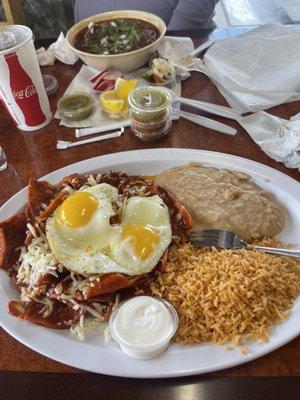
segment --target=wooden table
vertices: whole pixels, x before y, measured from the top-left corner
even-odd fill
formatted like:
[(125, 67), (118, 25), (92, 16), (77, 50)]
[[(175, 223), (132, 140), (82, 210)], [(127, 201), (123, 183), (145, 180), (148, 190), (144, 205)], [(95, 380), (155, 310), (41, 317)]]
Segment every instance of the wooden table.
[[(110, 153), (137, 149), (174, 147), (211, 150), (244, 157), (265, 164), (299, 180), (298, 170), (289, 169), (271, 159), (255, 144), (244, 130), (235, 121), (213, 118), (238, 129), (238, 135), (231, 137), (200, 127), (183, 119), (174, 123), (173, 129), (169, 136), (158, 142), (148, 144), (138, 141), (127, 128), (123, 137), (107, 141), (61, 151), (56, 150), (56, 139), (73, 140), (74, 129), (59, 127), (59, 122), (55, 119), (43, 130), (32, 133), (22, 133), (15, 128), (8, 117), (0, 113), (0, 143), (8, 157), (8, 169), (0, 173), (0, 205), (26, 185), (31, 175), (38, 178), (52, 171), (72, 163), (89, 158)], [(24, 390), (29, 389), (35, 378), (47, 385), (48, 391), (56, 385), (64, 385), (83, 382), (88, 386), (92, 382), (98, 382), (106, 387), (105, 398), (118, 398), (124, 381), (125, 398), (135, 398), (134, 393), (141, 398), (150, 398), (146, 388), (146, 384), (138, 383), (139, 393), (133, 392), (133, 383), (138, 381), (88, 374), (51, 360), (29, 349), (16, 341), (0, 328), (0, 371), (21, 371), (63, 373), (72, 373), (72, 375), (36, 375), (7, 372), (0, 373), (0, 382), (7, 391), (7, 398), (11, 398)], [(300, 376), (300, 339), (299, 337), (281, 348), (259, 359), (241, 366), (210, 374), (214, 382), (226, 382), (219, 377), (264, 376), (282, 376), (287, 377)], [(186, 394), (186, 398), (194, 398), (206, 381), (208, 394), (212, 396), (208, 388), (212, 381), (198, 377), (175, 380), (152, 380), (156, 398), (159, 394), (165, 398)], [(191, 78), (182, 84), (182, 96), (203, 100), (222, 105), (227, 104), (216, 88), (205, 75), (193, 73)], [(42, 72), (56, 76), (59, 82), (59, 90), (51, 96), (51, 108), (55, 111), (57, 101), (82, 65), (68, 66), (57, 62), (52, 66), (42, 68)], [(294, 102), (276, 107), (268, 111), (280, 117), (289, 118), (300, 111), (300, 102)], [(209, 31), (200, 31), (193, 34), (197, 46), (207, 38)], [(233, 35), (239, 30), (217, 30), (212, 34), (216, 37)], [(235, 390), (229, 380), (228, 393), (223, 393), (224, 399), (231, 398)], [(240, 390), (248, 390), (254, 383), (243, 383), (239, 380), (237, 385), (241, 384)], [(260, 383), (256, 383), (259, 393), (265, 393), (265, 400), (270, 392), (261, 391)], [(31, 391), (28, 399), (40, 398), (37, 391), (34, 398)], [(20, 383), (16, 386), (8, 384), (16, 379)], [(187, 390), (191, 384), (196, 386), (194, 392)], [(282, 386), (278, 385), (277, 396)], [(296, 383), (293, 379), (288, 387)], [(106, 384), (112, 387), (107, 390)], [(286, 392), (284, 398), (289, 398)], [(174, 393), (174, 384), (177, 388)]]

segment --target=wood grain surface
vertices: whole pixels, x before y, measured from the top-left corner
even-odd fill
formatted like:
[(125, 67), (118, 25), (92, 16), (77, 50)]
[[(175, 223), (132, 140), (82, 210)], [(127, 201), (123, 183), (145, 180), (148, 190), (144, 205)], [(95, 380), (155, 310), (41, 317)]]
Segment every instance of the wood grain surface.
[[(182, 119), (174, 123), (171, 133), (165, 138), (158, 142), (145, 144), (131, 134), (130, 129), (126, 129), (125, 134), (120, 138), (70, 149), (63, 151), (56, 150), (56, 139), (74, 140), (74, 129), (59, 127), (59, 122), (56, 118), (44, 129), (31, 133), (23, 133), (17, 130), (8, 117), (0, 110), (0, 144), (6, 153), (8, 161), (8, 169), (0, 173), (0, 206), (26, 184), (31, 176), (38, 178), (50, 172), (67, 165), (85, 159), (110, 153), (130, 150), (152, 148), (186, 148), (210, 150), (241, 156), (265, 164), (299, 180), (299, 174), (297, 170), (288, 169), (270, 158), (255, 144), (244, 130), (235, 121), (212, 117), (216, 119), (238, 129), (238, 134), (232, 137), (201, 127)], [(300, 376), (300, 339), (298, 338), (281, 348), (259, 359), (241, 366), (211, 374), (217, 376)], [(80, 371), (53, 361), (29, 349), (16, 341), (0, 328), (0, 371), (11, 371), (76, 372)], [(193, 73), (191, 78), (182, 83), (182, 96), (211, 102), (222, 105), (227, 104), (216, 88), (207, 77), (199, 73)], [(66, 88), (80, 68), (80, 61), (74, 66), (69, 66), (56, 62), (53, 66), (43, 67), (42, 72), (56, 76), (59, 82), (59, 89), (50, 97), (52, 109), (55, 113), (57, 100), (62, 96)], [(269, 112), (283, 118), (289, 118), (300, 111), (300, 102), (287, 103), (269, 110)], [(206, 37), (200, 31), (194, 45), (199, 45)], [(190, 109), (193, 113), (197, 111)]]

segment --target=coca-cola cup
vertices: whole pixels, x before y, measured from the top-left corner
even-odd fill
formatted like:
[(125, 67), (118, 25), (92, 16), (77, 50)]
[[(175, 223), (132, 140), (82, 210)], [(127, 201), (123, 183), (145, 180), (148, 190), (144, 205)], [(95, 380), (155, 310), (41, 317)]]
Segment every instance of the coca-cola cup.
[(11, 25), (0, 28), (0, 100), (20, 130), (27, 131), (31, 131), (39, 129), (47, 125), (52, 120), (52, 115), (47, 94), (44, 85), (33, 42), (33, 36), (32, 32), (28, 27), (20, 25)]

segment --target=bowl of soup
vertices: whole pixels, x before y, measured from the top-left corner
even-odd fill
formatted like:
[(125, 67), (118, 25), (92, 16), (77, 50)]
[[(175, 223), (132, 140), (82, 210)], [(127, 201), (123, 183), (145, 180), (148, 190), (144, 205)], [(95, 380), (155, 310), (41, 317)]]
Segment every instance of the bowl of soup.
[(86, 64), (97, 69), (110, 68), (125, 72), (133, 71), (148, 62), (150, 55), (155, 52), (166, 31), (166, 26), (163, 20), (156, 15), (146, 12), (131, 10), (119, 10), (95, 15), (80, 21), (69, 30), (66, 37), (69, 46), (82, 60)]

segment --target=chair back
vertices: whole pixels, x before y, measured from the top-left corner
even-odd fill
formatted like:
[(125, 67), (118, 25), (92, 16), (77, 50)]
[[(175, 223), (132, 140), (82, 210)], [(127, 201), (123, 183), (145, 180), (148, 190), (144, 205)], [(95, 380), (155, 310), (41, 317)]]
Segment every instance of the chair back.
[(3, 0), (1, 1), (5, 17), (5, 21), (0, 21), (0, 25), (15, 24), (24, 24), (24, 18), (22, 10), (21, 1), (22, 0)]

